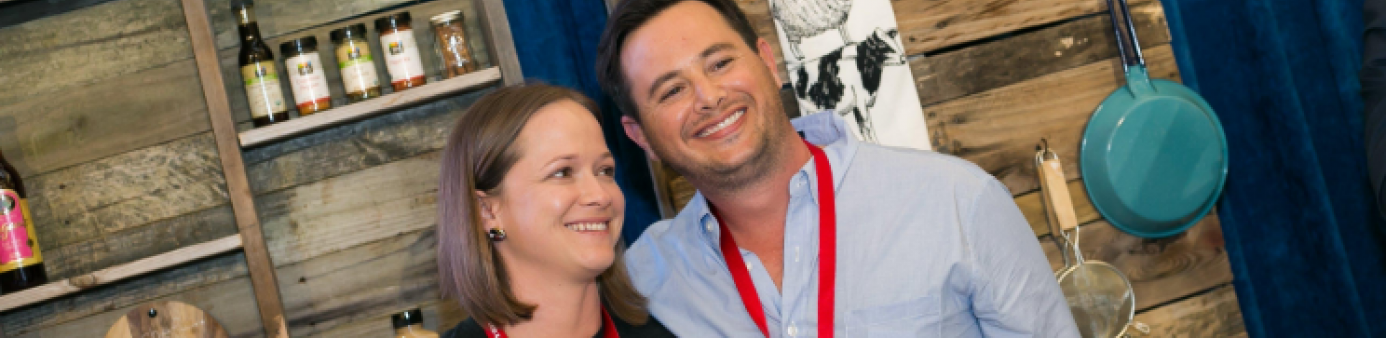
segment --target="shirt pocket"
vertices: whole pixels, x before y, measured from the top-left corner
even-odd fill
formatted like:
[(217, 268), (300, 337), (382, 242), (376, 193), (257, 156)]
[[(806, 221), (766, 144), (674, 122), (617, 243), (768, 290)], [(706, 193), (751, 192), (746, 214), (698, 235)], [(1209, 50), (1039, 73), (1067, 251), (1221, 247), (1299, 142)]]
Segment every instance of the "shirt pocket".
[(848, 330), (850, 337), (933, 337), (939, 334), (938, 329), (940, 305), (936, 297), (921, 297), (879, 306), (858, 309), (850, 313), (850, 326)]

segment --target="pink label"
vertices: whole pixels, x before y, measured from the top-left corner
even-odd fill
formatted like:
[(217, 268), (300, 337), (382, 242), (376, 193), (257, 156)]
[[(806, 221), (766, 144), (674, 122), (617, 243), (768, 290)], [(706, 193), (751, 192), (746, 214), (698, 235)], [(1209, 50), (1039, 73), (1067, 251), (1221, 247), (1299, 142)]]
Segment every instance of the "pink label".
[(0, 190), (0, 264), (10, 263), (34, 257), (31, 240), (25, 222), (24, 211), (21, 207), (19, 197), (14, 190)]

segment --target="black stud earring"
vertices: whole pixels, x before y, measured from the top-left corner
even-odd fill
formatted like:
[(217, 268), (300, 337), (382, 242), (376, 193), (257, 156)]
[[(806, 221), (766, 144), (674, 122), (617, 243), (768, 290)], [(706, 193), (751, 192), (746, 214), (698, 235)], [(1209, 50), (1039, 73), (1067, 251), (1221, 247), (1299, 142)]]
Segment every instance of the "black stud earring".
[(491, 228), (487, 232), (489, 239), (495, 242), (503, 241), (506, 237), (506, 234), (504, 230), (497, 228)]

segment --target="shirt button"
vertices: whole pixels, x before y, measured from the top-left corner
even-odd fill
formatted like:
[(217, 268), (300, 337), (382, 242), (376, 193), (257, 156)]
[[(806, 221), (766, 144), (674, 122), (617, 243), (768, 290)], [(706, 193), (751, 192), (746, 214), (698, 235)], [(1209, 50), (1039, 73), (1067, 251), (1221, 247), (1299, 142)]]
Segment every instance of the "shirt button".
[(748, 272), (751, 271), (753, 271), (754, 265), (754, 263), (752, 262), (747, 262), (746, 264)]
[(793, 326), (789, 326), (787, 330), (787, 334), (790, 336), (796, 336), (798, 332), (797, 328)]

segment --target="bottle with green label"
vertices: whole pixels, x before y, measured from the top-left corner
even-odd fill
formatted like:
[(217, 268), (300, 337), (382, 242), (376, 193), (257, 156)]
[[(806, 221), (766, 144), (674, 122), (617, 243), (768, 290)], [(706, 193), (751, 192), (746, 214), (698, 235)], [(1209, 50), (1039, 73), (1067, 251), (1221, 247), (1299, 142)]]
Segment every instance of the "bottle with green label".
[(329, 32), (330, 37), (335, 46), (335, 53), (345, 90), (349, 103), (354, 103), (381, 96), (380, 81), (366, 36), (367, 30), (365, 24), (355, 24)]
[(253, 124), (258, 127), (288, 120), (287, 103), (280, 84), (272, 51), (261, 37), (253, 12), (253, 3), (249, 0), (234, 0), (232, 6), (239, 28), (242, 46), (239, 56), (239, 64), (249, 103)]

